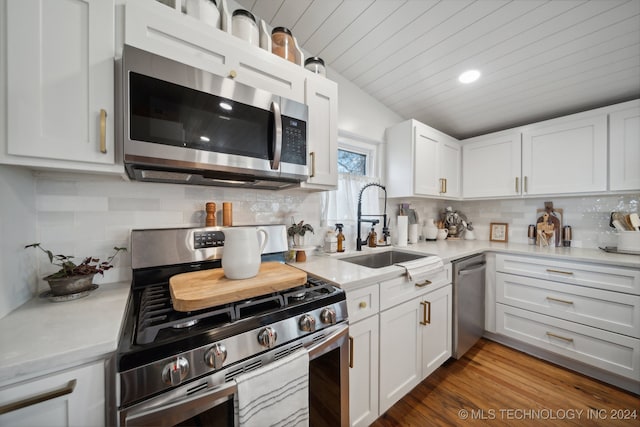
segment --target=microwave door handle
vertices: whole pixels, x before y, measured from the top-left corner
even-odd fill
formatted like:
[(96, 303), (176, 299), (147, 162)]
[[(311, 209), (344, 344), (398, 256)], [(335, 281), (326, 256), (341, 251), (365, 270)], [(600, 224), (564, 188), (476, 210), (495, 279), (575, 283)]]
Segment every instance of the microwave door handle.
[(270, 108), (273, 113), (274, 121), (273, 141), (274, 145), (274, 153), (273, 158), (271, 161), (271, 170), (279, 170), (282, 148), (282, 123), (280, 106), (277, 102), (273, 101)]

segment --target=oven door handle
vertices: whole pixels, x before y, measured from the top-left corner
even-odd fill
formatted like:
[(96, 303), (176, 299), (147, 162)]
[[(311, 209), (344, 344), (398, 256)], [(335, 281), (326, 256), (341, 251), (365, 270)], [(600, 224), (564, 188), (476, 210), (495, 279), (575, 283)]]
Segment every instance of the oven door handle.
[[(120, 413), (120, 423), (121, 427), (130, 426), (173, 426), (178, 423), (203, 412), (218, 405), (225, 399), (237, 392), (237, 386), (235, 381), (231, 381), (204, 393), (185, 399), (181, 399), (174, 402), (168, 402), (160, 396), (142, 404), (123, 411)], [(177, 420), (173, 414), (179, 414)], [(174, 409), (180, 406), (179, 410)]]
[(348, 324), (345, 323), (341, 325), (320, 341), (312, 343), (307, 349), (309, 355), (309, 359), (311, 360), (341, 346), (346, 340), (348, 336)]

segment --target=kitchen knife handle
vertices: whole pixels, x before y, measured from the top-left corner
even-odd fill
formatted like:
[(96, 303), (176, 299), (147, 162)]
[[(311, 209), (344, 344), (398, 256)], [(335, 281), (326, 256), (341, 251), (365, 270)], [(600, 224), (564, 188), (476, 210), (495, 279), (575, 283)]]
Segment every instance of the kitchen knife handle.
[(271, 161), (271, 170), (279, 170), (282, 148), (282, 122), (280, 106), (276, 101), (271, 103), (271, 111), (273, 114), (274, 121), (273, 136), (273, 141), (274, 147), (273, 158)]
[(519, 177), (515, 177), (515, 192), (518, 193), (520, 192), (519, 185)]
[(420, 303), (423, 307), (423, 321), (420, 322), (421, 325), (426, 325), (430, 324), (431, 311), (431, 307), (430, 302), (426, 301), (421, 301)]
[(102, 109), (100, 111), (100, 152), (103, 153), (107, 154), (106, 141), (106, 122), (107, 114), (106, 110)]
[(4, 414), (35, 405), (72, 393), (76, 386), (78, 380), (73, 379), (66, 385), (58, 389), (23, 399), (19, 401), (7, 404), (0, 407), (0, 414)]

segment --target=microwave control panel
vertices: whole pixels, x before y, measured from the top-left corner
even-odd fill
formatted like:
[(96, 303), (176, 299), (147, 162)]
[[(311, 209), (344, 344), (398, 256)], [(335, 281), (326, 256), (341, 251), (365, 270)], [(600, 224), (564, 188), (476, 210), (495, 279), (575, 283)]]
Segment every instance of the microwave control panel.
[(303, 165), (307, 164), (306, 122), (282, 115), (282, 122), (283, 127), (282, 134), (282, 161), (287, 163)]

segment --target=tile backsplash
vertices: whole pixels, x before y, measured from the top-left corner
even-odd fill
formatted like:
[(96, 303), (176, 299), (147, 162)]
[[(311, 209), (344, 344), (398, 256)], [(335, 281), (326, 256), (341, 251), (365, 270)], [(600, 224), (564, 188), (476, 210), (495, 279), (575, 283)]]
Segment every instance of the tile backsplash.
[[(205, 204), (212, 201), (217, 204), (217, 223), (222, 224), (222, 202), (233, 202), (233, 225), (290, 223), (292, 217), (297, 221), (303, 220), (317, 228), (311, 239), (312, 244), (321, 244), (325, 225), (322, 219), (322, 193), (297, 190), (268, 191), (136, 182), (126, 182), (117, 177), (49, 172), (39, 172), (34, 175), (24, 170), (6, 167), (1, 170), (8, 194), (17, 202), (1, 207), (0, 214), (14, 220), (2, 222), (16, 227), (3, 229), (5, 240), (1, 246), (5, 261), (14, 257), (20, 265), (33, 265), (30, 269), (16, 268), (9, 262), (4, 263), (2, 294), (8, 302), (0, 310), (0, 317), (26, 300), (29, 296), (46, 289), (47, 285), (40, 278), (56, 270), (41, 253), (23, 251), (24, 245), (38, 241), (45, 247), (58, 253), (105, 258), (111, 254), (114, 246), (129, 246), (130, 229), (199, 226), (205, 223)], [(399, 202), (410, 202), (423, 224), (427, 218), (437, 218), (447, 205), (465, 214), (474, 225), (478, 239), (488, 240), (490, 222), (504, 222), (509, 224), (509, 242), (527, 243), (527, 226), (535, 222), (537, 208), (544, 208), (544, 201), (553, 201), (555, 207), (564, 209), (564, 224), (573, 227), (573, 246), (589, 248), (615, 244), (615, 233), (609, 226), (609, 213), (614, 210), (639, 212), (640, 193), (623, 195), (470, 201), (453, 201), (414, 199), (406, 200), (388, 199), (388, 211), (392, 216), (392, 234)], [(98, 284), (131, 280), (130, 256), (126, 254), (117, 260), (116, 267), (97, 279)], [(5, 283), (28, 283), (28, 286), (10, 286)]]
[[(207, 202), (216, 202), (218, 226), (222, 224), (222, 202), (233, 202), (233, 225), (268, 224), (289, 224), (292, 217), (316, 225), (320, 223), (320, 193), (310, 193), (298, 190), (271, 191), (265, 190), (252, 190), (136, 182), (125, 182), (119, 178), (90, 175), (51, 173), (36, 174), (36, 186), (37, 236), (42, 245), (52, 250), (75, 255), (79, 257), (91, 255), (102, 258), (111, 255), (113, 246), (129, 246), (130, 229), (204, 226), (206, 213), (204, 209)], [(96, 283), (105, 283), (130, 279), (130, 257), (125, 255), (117, 262), (117, 268), (107, 271), (103, 278), (98, 277)], [(55, 270), (45, 257), (39, 257), (40, 276), (43, 276)]]
[[(624, 195), (612, 195), (565, 197), (553, 197), (518, 199), (463, 201), (451, 201), (411, 199), (411, 207), (415, 208), (422, 222), (428, 218), (438, 218), (441, 212), (448, 206), (466, 215), (469, 221), (473, 223), (476, 238), (480, 240), (489, 240), (490, 222), (509, 223), (509, 242), (527, 243), (527, 226), (536, 222), (536, 210), (544, 208), (544, 201), (552, 201), (554, 208), (563, 209), (563, 225), (571, 225), (573, 234), (572, 247), (597, 248), (601, 246), (616, 246), (616, 233), (609, 225), (610, 211), (621, 211), (630, 213), (639, 211), (640, 194), (626, 194)], [(405, 200), (393, 199), (389, 201), (391, 209), (397, 209), (397, 205)]]

